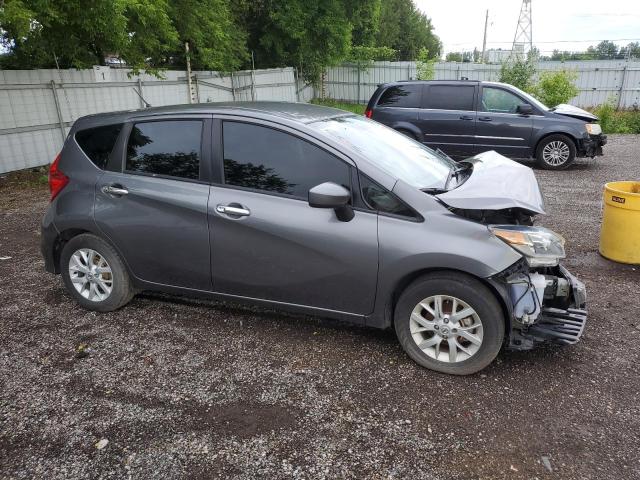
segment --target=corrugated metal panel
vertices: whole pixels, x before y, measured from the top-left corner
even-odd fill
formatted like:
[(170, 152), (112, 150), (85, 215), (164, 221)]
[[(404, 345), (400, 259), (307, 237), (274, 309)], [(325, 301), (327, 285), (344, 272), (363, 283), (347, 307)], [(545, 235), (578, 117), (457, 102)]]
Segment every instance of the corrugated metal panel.
[[(146, 74), (131, 76), (129, 70), (97, 67), (89, 70), (46, 70), (0, 71), (0, 173), (47, 164), (51, 161), (62, 146), (62, 136), (51, 81), (55, 82), (60, 114), (65, 125), (65, 136), (70, 126), (77, 118), (88, 114), (141, 108), (143, 104), (136, 92), (139, 87), (138, 80), (142, 81), (142, 89), (145, 100), (154, 106), (188, 103), (189, 95), (185, 71), (165, 71), (162, 79)], [(253, 89), (257, 100), (297, 101), (294, 68), (281, 68), (234, 73), (233, 85), (236, 100), (251, 100)], [(233, 101), (234, 95), (230, 74), (210, 71), (195, 72), (198, 95), (200, 102)], [(307, 88), (304, 95), (306, 100), (310, 100), (309, 91), (313, 92), (313, 88)], [(252, 89), (252, 79), (256, 82)]]

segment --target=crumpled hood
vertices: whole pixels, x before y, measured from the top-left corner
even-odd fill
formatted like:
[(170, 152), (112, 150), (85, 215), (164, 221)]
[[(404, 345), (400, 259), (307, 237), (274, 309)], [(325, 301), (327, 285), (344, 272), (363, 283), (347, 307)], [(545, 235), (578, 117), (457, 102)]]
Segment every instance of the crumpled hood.
[(598, 121), (598, 117), (591, 113), (587, 111), (569, 104), (558, 104), (552, 111), (554, 113), (575, 118), (589, 122)]
[(521, 208), (535, 214), (544, 214), (544, 202), (534, 173), (532, 169), (509, 159), (493, 151), (487, 151), (463, 161), (474, 165), (472, 175), (462, 185), (447, 192), (435, 196), (447, 205), (454, 208), (476, 210), (499, 210), (511, 208)]

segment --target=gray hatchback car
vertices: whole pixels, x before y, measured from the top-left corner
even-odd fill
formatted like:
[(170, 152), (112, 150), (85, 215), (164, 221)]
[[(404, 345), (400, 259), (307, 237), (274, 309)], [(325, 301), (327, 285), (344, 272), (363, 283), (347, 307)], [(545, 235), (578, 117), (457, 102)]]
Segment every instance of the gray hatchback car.
[(43, 219), (41, 248), (48, 272), (61, 274), (68, 291), (84, 308), (104, 312), (122, 308), (138, 291), (149, 290), (253, 303), (333, 318), (377, 328), (393, 327), (404, 350), (421, 366), (452, 374), (470, 374), (488, 366), (503, 346), (524, 351), (543, 341), (570, 345), (579, 340), (586, 322), (584, 286), (559, 263), (565, 254), (562, 236), (533, 224), (533, 216), (544, 213), (541, 195), (532, 169), (488, 151), (459, 163), (375, 121), (335, 109), (292, 103), (237, 103), (166, 107), (90, 116), (77, 120), (50, 170), (51, 203)]

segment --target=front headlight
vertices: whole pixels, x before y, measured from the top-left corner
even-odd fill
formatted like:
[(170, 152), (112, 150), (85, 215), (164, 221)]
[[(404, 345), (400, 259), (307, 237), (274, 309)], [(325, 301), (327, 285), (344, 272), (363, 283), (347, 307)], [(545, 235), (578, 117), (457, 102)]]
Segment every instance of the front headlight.
[(602, 130), (600, 124), (594, 123), (586, 123), (585, 126), (587, 132), (591, 135), (598, 135), (602, 133)]
[(560, 259), (565, 257), (565, 252), (564, 247), (565, 241), (563, 237), (556, 233), (548, 229), (541, 227), (509, 225), (493, 225), (488, 227), (494, 235), (505, 242), (524, 256), (531, 267), (553, 266), (557, 265)]

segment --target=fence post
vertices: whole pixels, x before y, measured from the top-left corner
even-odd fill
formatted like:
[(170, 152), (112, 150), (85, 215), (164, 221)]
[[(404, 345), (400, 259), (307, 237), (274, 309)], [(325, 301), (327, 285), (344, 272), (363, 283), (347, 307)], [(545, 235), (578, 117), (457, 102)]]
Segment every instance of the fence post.
[(361, 91), (361, 70), (359, 64), (357, 67), (357, 97), (356, 104), (359, 103), (360, 103)]
[(622, 78), (620, 87), (619, 92), (617, 104), (617, 110), (621, 110), (620, 109), (622, 105), (622, 100), (624, 92), (624, 88), (626, 77), (627, 70), (627, 66), (626, 64), (623, 68), (622, 73)]
[(236, 100), (236, 94), (235, 90), (234, 81), (233, 70), (230, 74), (231, 83), (231, 87), (232, 99), (235, 103)]
[(137, 80), (138, 86), (139, 97), (141, 108), (146, 108), (147, 106), (144, 99), (142, 86), (142, 82), (140, 77), (138, 77), (138, 82)]
[(56, 85), (54, 80), (51, 80), (51, 86), (55, 105), (59, 123), (60, 130), (62, 138), (63, 145), (66, 139), (66, 135), (63, 118), (57, 93)]
[(255, 101), (256, 100), (255, 83), (255, 72), (252, 68), (251, 73), (251, 95), (252, 101)]

